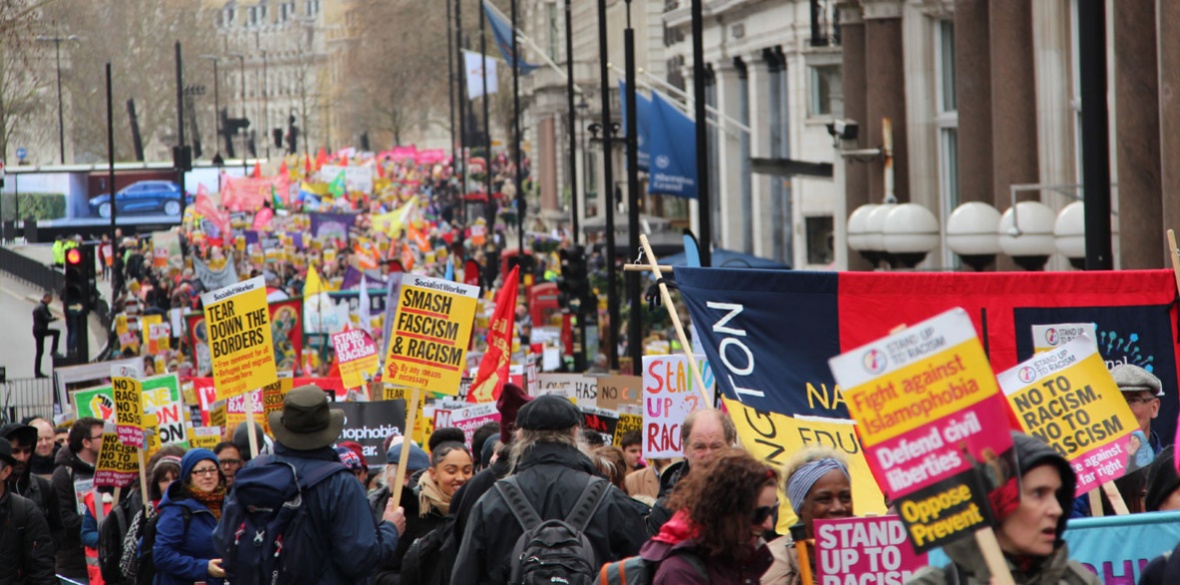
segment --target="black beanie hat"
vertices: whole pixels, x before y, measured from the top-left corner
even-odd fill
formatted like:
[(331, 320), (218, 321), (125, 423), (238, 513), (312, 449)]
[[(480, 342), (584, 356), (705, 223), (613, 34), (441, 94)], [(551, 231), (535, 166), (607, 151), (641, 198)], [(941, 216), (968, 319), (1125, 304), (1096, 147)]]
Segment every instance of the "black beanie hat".
[(1057, 539), (1059, 545), (1071, 512), (1076, 488), (1076, 475), (1066, 459), (1060, 455), (1041, 439), (1012, 430), (1011, 434), (1020, 474), (1022, 478), (1031, 470), (1042, 465), (1052, 465), (1057, 469), (1060, 475), (1062, 486), (1057, 494), (1057, 498), (1062, 509), (1062, 513), (1057, 524)]

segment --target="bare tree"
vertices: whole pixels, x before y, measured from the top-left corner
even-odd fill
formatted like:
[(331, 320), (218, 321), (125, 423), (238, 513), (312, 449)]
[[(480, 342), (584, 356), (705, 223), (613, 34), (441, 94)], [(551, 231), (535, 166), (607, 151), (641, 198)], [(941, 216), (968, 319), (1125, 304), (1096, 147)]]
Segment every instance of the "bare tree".
[(42, 25), (41, 12), (55, 0), (0, 1), (0, 160), (4, 159), (12, 139), (18, 133), (28, 138), (42, 137), (47, 120), (40, 114), (45, 102), (44, 92), (50, 80), (45, 74), (47, 70), (40, 62), (47, 56), (43, 46), (34, 40)]
[(63, 83), (69, 87), (74, 115), (70, 132), (75, 145), (76, 159), (83, 161), (106, 160), (107, 123), (104, 68), (107, 61), (112, 63), (116, 160), (130, 160), (134, 154), (126, 104), (129, 99), (135, 99), (138, 122), (148, 158), (164, 157), (168, 146), (175, 141), (176, 123), (175, 53), (173, 44), (180, 40), (187, 63), (192, 66), (198, 54), (215, 51), (215, 35), (209, 34), (213, 28), (213, 12), (190, 3), (164, 2), (157, 0), (120, 0), (116, 2), (95, 2), (91, 0), (58, 0), (46, 11), (66, 32), (83, 37), (70, 56), (71, 67), (63, 73)]

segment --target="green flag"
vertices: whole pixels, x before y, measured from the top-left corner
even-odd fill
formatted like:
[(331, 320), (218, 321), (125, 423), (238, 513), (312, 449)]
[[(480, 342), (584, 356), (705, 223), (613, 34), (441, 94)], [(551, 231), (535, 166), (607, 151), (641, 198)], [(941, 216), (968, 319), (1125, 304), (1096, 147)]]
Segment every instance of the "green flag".
[(336, 197), (341, 197), (346, 193), (345, 178), (345, 173), (342, 169), (335, 179), (329, 184), (328, 189), (329, 193)]

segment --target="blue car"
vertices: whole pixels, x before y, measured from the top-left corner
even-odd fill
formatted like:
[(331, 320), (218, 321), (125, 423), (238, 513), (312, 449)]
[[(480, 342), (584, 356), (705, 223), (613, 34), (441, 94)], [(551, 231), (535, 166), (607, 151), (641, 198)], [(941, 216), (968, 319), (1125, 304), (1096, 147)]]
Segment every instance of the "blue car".
[[(121, 215), (126, 214), (143, 214), (162, 213), (169, 216), (179, 217), (182, 209), (181, 192), (177, 184), (171, 181), (153, 180), (146, 180), (134, 183), (118, 191), (116, 195), (117, 212)], [(90, 215), (97, 215), (102, 218), (109, 218), (111, 211), (109, 194), (103, 194), (89, 199)]]

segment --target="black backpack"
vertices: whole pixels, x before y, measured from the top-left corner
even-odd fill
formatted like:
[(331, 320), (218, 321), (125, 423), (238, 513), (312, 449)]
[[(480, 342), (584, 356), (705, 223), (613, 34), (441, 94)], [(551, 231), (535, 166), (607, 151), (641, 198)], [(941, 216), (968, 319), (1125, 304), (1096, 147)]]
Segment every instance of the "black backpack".
[[(652, 585), (661, 562), (648, 561), (638, 556), (633, 556), (614, 562), (605, 564), (600, 568), (598, 583), (602, 585)], [(710, 577), (704, 559), (690, 550), (683, 550), (672, 554), (684, 558), (691, 565), (704, 582), (710, 582)]]
[(219, 538), (215, 538), (215, 546), (223, 556), (223, 566), (228, 580), (238, 585), (318, 583), (324, 571), (334, 561), (326, 556), (325, 536), (315, 527), (305, 502), (310, 489), (337, 473), (347, 472), (348, 468), (338, 462), (320, 461), (301, 478), (294, 466), (271, 455), (263, 455), (251, 461), (250, 465), (237, 472), (231, 497), (227, 499), (218, 528)]
[[(137, 585), (151, 585), (155, 582), (156, 570), (154, 563), (154, 544), (157, 532), (157, 526), (162, 514), (156, 513), (143, 525), (139, 547), (139, 563), (135, 581)], [(183, 520), (183, 533), (187, 533), (190, 527), (192, 518), (192, 511), (186, 506), (178, 506), (181, 512)]]
[(609, 491), (610, 483), (603, 478), (592, 477), (565, 519), (542, 519), (523, 493), (513, 476), (493, 484), (507, 503), (524, 532), (517, 540), (510, 558), (511, 570), (509, 583), (516, 585), (535, 585), (561, 583), (568, 585), (590, 585), (596, 582), (600, 565), (591, 544), (583, 532)]
[(110, 513), (99, 526), (98, 555), (99, 568), (104, 582), (114, 585), (125, 581), (121, 572), (120, 565), (124, 549), (123, 544), (132, 520), (143, 508), (141, 499), (135, 495), (129, 495), (111, 509)]
[(401, 582), (419, 585), (445, 585), (449, 582), (455, 559), (455, 550), (453, 535), (453, 517), (449, 517), (444, 524), (413, 541), (402, 560), (400, 577)]

